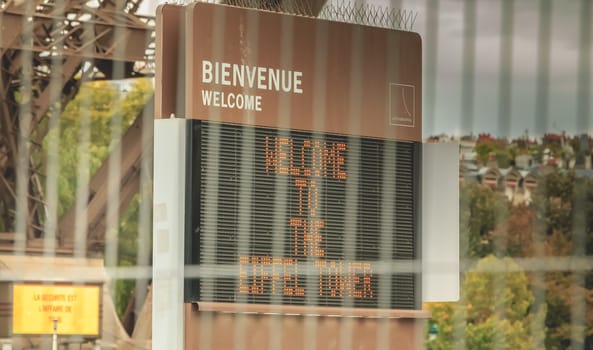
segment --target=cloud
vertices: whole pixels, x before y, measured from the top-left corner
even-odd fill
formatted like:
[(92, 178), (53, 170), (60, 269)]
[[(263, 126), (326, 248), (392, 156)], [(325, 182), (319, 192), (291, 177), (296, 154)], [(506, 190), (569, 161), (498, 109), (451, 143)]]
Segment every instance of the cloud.
[[(424, 57), (424, 72), (433, 71), (427, 64), (433, 61), (437, 64), (433, 83), (425, 80), (425, 85), (434, 84), (436, 96), (433, 116), (426, 116), (425, 135), (453, 131), (476, 132), (485, 131), (504, 136), (512, 137), (523, 133), (525, 129), (542, 132), (557, 132), (562, 129), (572, 133), (581, 132), (576, 128), (577, 112), (576, 103), (579, 55), (584, 50), (590, 50), (590, 46), (581, 46), (580, 35), (580, 21), (591, 17), (591, 13), (581, 14), (581, 1), (550, 1), (551, 6), (547, 10), (540, 7), (540, 1), (515, 0), (512, 9), (512, 28), (503, 28), (503, 2), (499, 0), (475, 1), (475, 13), (472, 19), (475, 23), (475, 30), (469, 38), (474, 45), (473, 88), (472, 92), (474, 105), (469, 125), (462, 125), (461, 108), (463, 85), (471, 82), (463, 80), (465, 70), (471, 69), (464, 60), (465, 30), (470, 22), (466, 22), (465, 0), (424, 1), (408, 0), (401, 6), (419, 11), (415, 30), (424, 38), (424, 53), (436, 53), (437, 58)], [(511, 74), (511, 129), (506, 129), (500, 115), (499, 84), (504, 74)], [(539, 64), (542, 57), (540, 49), (546, 43), (540, 36), (540, 19), (545, 17), (546, 13), (541, 11), (549, 11), (550, 24), (548, 41), (550, 46), (548, 66), (541, 70)], [(544, 102), (548, 107), (548, 117), (536, 115), (538, 84), (547, 73), (549, 99)], [(436, 48), (427, 47), (431, 42), (427, 28), (434, 27), (436, 23), (429, 23), (429, 10), (426, 4), (438, 4)], [(501, 51), (508, 39), (512, 49), (512, 64), (510, 68), (502, 65)], [(510, 37), (503, 37), (503, 33), (512, 29)]]

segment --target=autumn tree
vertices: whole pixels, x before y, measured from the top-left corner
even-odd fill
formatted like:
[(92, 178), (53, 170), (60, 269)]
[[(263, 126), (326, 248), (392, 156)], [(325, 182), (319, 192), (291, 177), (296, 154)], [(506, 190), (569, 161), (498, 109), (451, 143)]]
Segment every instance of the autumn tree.
[[(574, 343), (584, 343), (587, 348), (593, 346), (593, 275), (591, 271), (572, 270), (558, 271), (549, 258), (561, 257), (575, 259), (593, 255), (593, 182), (585, 177), (579, 177), (573, 172), (564, 172), (556, 171), (540, 176), (534, 197), (533, 209), (536, 216), (534, 229), (543, 245), (543, 255), (547, 258), (546, 265), (551, 269), (544, 274), (544, 285), (535, 287), (540, 288), (550, 312), (546, 320), (548, 331), (546, 337), (546, 347), (552, 349), (561, 349), (569, 347)], [(584, 319), (574, 319), (573, 306), (578, 300), (582, 301)], [(581, 337), (574, 338), (574, 327), (582, 329)]]
[(460, 185), (460, 248), (461, 256), (465, 258), (481, 258), (493, 252), (493, 245), (491, 235), (492, 231), (501, 223), (505, 221), (508, 214), (508, 210), (509, 204), (507, 199), (500, 193), (474, 182)]
[(526, 257), (533, 256), (534, 252), (534, 236), (533, 227), (535, 218), (535, 214), (532, 208), (524, 203), (519, 205), (514, 206), (509, 210), (508, 219), (500, 223), (491, 233), (490, 237), (492, 240), (495, 254), (500, 257), (508, 256), (513, 257)]
[(457, 307), (457, 303), (447, 302), (442, 302), (438, 303), (426, 303), (425, 308), (431, 311), (432, 315), (427, 332), (430, 332), (430, 327), (436, 327), (437, 331), (438, 331), (436, 335), (433, 334), (434, 339), (431, 339), (428, 334), (427, 337), (426, 348), (429, 350), (447, 350), (452, 348), (455, 337), (455, 328), (456, 324), (455, 319), (455, 311)]
[(427, 348), (432, 350), (457, 348), (478, 349), (492, 349), (499, 345), (501, 349), (537, 349), (543, 347), (544, 333), (544, 320), (546, 312), (545, 306), (534, 310), (534, 296), (528, 284), (528, 277), (510, 257), (499, 259), (490, 254), (479, 261), (475, 268), (467, 272), (461, 286), (461, 297), (458, 303), (440, 303), (428, 305), (433, 314), (433, 320), (439, 327), (439, 333), (436, 340), (427, 342)]
[[(525, 258), (526, 265), (537, 269), (525, 271), (523, 283), (530, 292), (533, 298), (524, 317), (531, 320), (530, 331), (539, 327), (545, 338), (535, 339), (536, 333), (531, 335), (532, 348), (565, 349), (575, 345), (593, 349), (593, 273), (588, 269), (579, 269), (575, 261), (586, 261), (593, 253), (593, 181), (570, 171), (554, 170), (540, 173), (531, 205), (509, 206), (490, 189), (472, 183), (462, 185), (460, 195), (460, 231), (462, 258), (480, 258), (493, 252), (505, 262), (507, 257)], [(493, 295), (508, 295), (509, 279), (490, 272), (521, 270), (506, 263), (496, 269), (482, 264), (493, 257), (479, 261), (475, 269), (481, 271), (482, 275), (469, 272), (462, 276), (462, 301), (458, 304), (443, 304), (431, 305), (434, 320), (441, 331), (438, 338), (428, 346), (432, 349), (446, 349), (456, 347), (476, 349), (487, 348), (492, 344), (507, 344), (501, 348), (522, 348), (524, 344), (512, 344), (519, 334), (524, 334), (524, 326), (500, 311), (506, 308), (502, 305), (497, 305)]]

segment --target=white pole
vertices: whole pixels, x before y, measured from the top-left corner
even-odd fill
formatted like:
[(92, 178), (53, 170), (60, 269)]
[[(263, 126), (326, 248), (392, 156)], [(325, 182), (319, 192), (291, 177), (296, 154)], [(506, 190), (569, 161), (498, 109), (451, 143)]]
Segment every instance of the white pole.
[(53, 327), (52, 346), (52, 350), (58, 350), (57, 335), (57, 323), (58, 321), (55, 317), (53, 320)]

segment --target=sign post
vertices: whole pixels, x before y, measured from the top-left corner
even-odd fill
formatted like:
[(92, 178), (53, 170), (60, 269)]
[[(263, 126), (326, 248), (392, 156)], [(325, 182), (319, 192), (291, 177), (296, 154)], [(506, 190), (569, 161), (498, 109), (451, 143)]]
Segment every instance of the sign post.
[(58, 319), (54, 317), (53, 322), (53, 326), (52, 345), (52, 350), (57, 350), (58, 346), (57, 327), (58, 323)]

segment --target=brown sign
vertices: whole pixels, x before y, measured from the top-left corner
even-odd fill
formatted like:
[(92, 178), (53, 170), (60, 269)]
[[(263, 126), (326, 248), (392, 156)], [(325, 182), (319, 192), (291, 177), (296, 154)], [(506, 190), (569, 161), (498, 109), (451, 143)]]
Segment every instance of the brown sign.
[[(164, 26), (171, 26), (185, 33), (184, 43), (180, 44), (177, 51), (185, 57), (173, 57), (170, 49), (156, 55), (165, 61), (158, 64), (164, 67), (162, 74), (185, 77), (185, 91), (172, 92), (176, 83), (164, 76), (157, 76), (157, 83), (169, 81), (170, 87), (163, 97), (162, 104), (177, 104), (176, 112), (182, 111), (187, 118), (272, 127), (415, 141), (421, 141), (422, 118), (421, 38), (414, 33), (363, 26), (198, 2), (184, 7), (170, 5), (171, 20), (161, 17)], [(184, 74), (175, 73), (180, 64), (186, 65)], [(178, 106), (180, 93), (184, 94), (184, 107)], [(175, 44), (162, 37), (164, 43), (174, 48)], [(161, 15), (169, 10), (165, 4), (160, 9)], [(179, 19), (184, 11), (184, 20)]]

